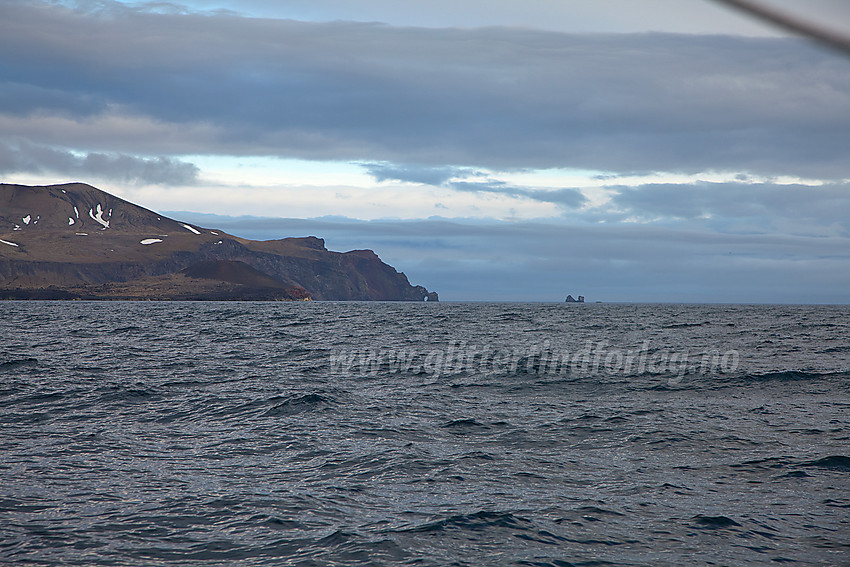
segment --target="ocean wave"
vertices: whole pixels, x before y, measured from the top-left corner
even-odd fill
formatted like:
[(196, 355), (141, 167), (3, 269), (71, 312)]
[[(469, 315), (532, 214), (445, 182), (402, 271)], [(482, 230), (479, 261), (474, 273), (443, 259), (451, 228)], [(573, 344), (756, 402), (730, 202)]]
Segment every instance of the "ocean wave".
[(36, 366), (39, 362), (35, 357), (11, 358), (0, 359), (0, 372), (4, 372), (16, 369), (25, 366)]
[(692, 518), (697, 527), (712, 529), (718, 529), (734, 527), (741, 527), (741, 524), (724, 515), (714, 516), (707, 516), (698, 514)]
[(493, 528), (504, 528), (514, 531), (530, 531), (534, 529), (534, 525), (532, 521), (521, 516), (517, 516), (510, 512), (486, 511), (482, 510), (468, 514), (460, 514), (408, 528), (390, 530), (388, 531), (400, 533), (438, 533), (451, 531), (470, 532), (477, 532)]
[(777, 383), (796, 383), (845, 380), (850, 378), (850, 371), (841, 370), (835, 371), (823, 371), (792, 369), (779, 369), (760, 372), (747, 372), (740, 374), (718, 374), (704, 383), (722, 387), (729, 385), (747, 385)]
[(703, 321), (705, 322), (691, 323), (678, 323), (666, 325), (662, 326), (662, 328), (667, 329), (672, 329), (687, 328), (707, 326), (713, 324), (709, 321)]
[(798, 370), (783, 370), (754, 374), (748, 374), (743, 377), (743, 380), (755, 382), (780, 381), (793, 381), (816, 380), (831, 376), (828, 374)]
[(798, 458), (788, 456), (768, 457), (729, 464), (729, 467), (748, 474), (756, 474), (773, 471), (792, 470), (786, 474), (791, 477), (800, 477), (809, 476), (799, 468), (816, 468), (846, 472), (850, 472), (850, 457), (842, 455), (831, 455), (816, 459), (802, 460)]
[(850, 472), (850, 457), (841, 455), (833, 455), (802, 463), (802, 466), (836, 470), (843, 472)]
[(268, 403), (275, 403), (262, 414), (265, 417), (292, 415), (299, 413), (313, 411), (329, 407), (333, 405), (335, 401), (332, 397), (326, 394), (312, 393), (296, 395), (281, 399), (282, 398), (275, 398)]

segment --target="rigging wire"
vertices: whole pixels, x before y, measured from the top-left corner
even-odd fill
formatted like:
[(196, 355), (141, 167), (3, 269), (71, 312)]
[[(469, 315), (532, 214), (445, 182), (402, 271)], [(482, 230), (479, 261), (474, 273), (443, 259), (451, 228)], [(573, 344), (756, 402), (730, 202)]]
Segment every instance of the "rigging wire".
[(835, 31), (827, 29), (810, 22), (804, 21), (775, 8), (750, 0), (715, 0), (715, 1), (741, 10), (796, 34), (802, 35), (839, 51), (843, 51), (846, 55), (850, 55), (850, 38)]

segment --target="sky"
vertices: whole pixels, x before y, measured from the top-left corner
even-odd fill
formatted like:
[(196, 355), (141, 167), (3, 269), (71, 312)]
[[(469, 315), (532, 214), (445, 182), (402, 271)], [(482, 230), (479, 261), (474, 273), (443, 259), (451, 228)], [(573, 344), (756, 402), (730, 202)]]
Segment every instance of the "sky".
[[(291, 0), (203, 0), (167, 2), (0, 0), (0, 182), (30, 184), (82, 181), (169, 216), (258, 240), (316, 234), (334, 251), (369, 248), (411, 280), (453, 301), (562, 301), (568, 293), (596, 301), (850, 303), (850, 57), (709, 0), (530, 0), (523, 3), (475, 0)], [(850, 34), (850, 3), (843, 0), (810, 0), (803, 13), (797, 0), (761, 1), (836, 32)]]

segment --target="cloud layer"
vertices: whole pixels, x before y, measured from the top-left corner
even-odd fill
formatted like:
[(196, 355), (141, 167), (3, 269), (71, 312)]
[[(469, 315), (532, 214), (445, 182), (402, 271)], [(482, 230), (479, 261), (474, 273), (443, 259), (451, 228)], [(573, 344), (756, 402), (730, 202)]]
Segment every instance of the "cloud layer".
[(788, 231), (808, 234), (817, 233), (824, 234), (832, 231), (845, 237), (850, 237), (850, 183), (807, 186), (796, 184), (781, 185), (765, 183), (702, 183), (692, 184), (653, 184), (619, 189), (609, 205), (629, 216), (644, 218), (706, 223), (717, 229), (756, 232)]
[(25, 140), (7, 143), (0, 140), (0, 172), (7, 173), (25, 172), (30, 173), (53, 173), (65, 176), (78, 176), (82, 179), (92, 178), (118, 180), (123, 182), (162, 185), (187, 185), (196, 182), (199, 170), (195, 165), (163, 156), (148, 158), (112, 153), (101, 153), (93, 152), (81, 155), (68, 151), (31, 143)]
[[(97, 11), (72, 10), (55, 4), (0, 1), (4, 17), (0, 23), (0, 51), (4, 70), (0, 88), (0, 119), (5, 133), (43, 144), (147, 154), (239, 154), (414, 164), (426, 167), (568, 167), (620, 172), (725, 170), (841, 179), (850, 175), (850, 61), (796, 40), (650, 34), (618, 35), (578, 35), (508, 28), (456, 29), (400, 28), (377, 24), (336, 22), (320, 23), (240, 18), (229, 14), (149, 13), (112, 3), (100, 3)], [(169, 134), (155, 141), (137, 131), (94, 132), (87, 126), (96, 121), (159, 129)]]

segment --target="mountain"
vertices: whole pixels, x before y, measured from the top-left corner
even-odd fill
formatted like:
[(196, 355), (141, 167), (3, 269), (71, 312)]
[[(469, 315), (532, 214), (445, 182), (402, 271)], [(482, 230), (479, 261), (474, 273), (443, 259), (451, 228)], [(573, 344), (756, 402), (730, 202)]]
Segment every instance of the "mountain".
[(434, 301), (438, 296), (421, 286), (411, 286), (406, 276), (380, 260), (372, 250), (358, 250), (342, 253), (327, 251), (323, 240), (314, 236), (266, 241), (254, 241), (171, 219), (83, 183), (43, 186), (0, 184), (0, 298), (163, 299), (219, 299), (262, 300), (280, 299)]

